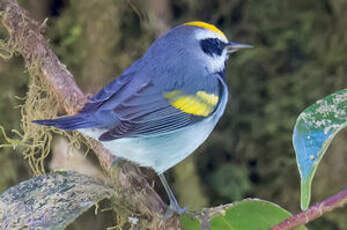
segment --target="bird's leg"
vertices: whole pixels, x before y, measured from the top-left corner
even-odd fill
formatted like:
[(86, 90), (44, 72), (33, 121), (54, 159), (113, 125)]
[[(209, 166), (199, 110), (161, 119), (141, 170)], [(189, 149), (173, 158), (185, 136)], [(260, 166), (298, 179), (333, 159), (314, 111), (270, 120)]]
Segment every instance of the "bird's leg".
[(186, 211), (186, 208), (180, 208), (178, 203), (168, 183), (167, 182), (165, 177), (163, 173), (159, 175), (158, 175), (166, 191), (169, 198), (170, 204), (167, 210), (166, 211), (164, 218), (164, 221), (170, 218), (175, 212), (180, 215)]

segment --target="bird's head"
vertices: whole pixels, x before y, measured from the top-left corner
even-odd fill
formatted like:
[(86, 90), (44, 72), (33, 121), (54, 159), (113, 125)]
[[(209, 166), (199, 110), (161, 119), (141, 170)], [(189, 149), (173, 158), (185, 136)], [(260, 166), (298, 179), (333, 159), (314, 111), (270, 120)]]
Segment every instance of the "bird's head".
[(213, 73), (217, 72), (221, 72), (225, 70), (225, 64), (228, 59), (230, 54), (244, 48), (251, 48), (251, 45), (237, 43), (229, 41), (224, 33), (216, 27), (214, 25), (198, 21), (185, 23), (172, 29), (154, 42), (146, 55), (151, 62), (156, 63), (165, 63), (165, 68), (171, 67), (176, 68), (178, 67), (185, 70), (194, 68), (201, 69), (205, 69), (209, 72)]
[(192, 22), (185, 23), (181, 26), (188, 28), (187, 29), (192, 31), (194, 35), (193, 38), (197, 40), (199, 44), (200, 51), (203, 57), (213, 64), (211, 67), (217, 69), (221, 68), (225, 68), (225, 63), (228, 59), (230, 54), (235, 52), (241, 49), (248, 48), (252, 48), (253, 46), (246, 44), (239, 43), (228, 41), (226, 35), (214, 25), (199, 21), (194, 21)]

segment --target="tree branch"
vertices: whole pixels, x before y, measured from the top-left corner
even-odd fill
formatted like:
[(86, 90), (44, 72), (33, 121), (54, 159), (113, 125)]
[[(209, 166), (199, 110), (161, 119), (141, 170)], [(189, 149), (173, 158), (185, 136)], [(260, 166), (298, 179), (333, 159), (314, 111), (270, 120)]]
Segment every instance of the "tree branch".
[(298, 214), (289, 218), (288, 218), (279, 224), (269, 229), (270, 230), (290, 230), (295, 229), (295, 228), (306, 224), (320, 217), (326, 213), (343, 206), (347, 203), (347, 190), (343, 190), (335, 195), (323, 201), (316, 204), (305, 211)]
[[(18, 53), (23, 57), (27, 68), (35, 67), (38, 72), (37, 75), (49, 85), (68, 113), (71, 114), (75, 113), (87, 102), (87, 98), (82, 92), (76, 84), (72, 75), (60, 61), (50, 48), (48, 42), (41, 33), (42, 28), (40, 24), (33, 20), (24, 9), (19, 6), (15, 0), (0, 0), (0, 14), (3, 24), (7, 30), (9, 35), (9, 39), (8, 43), (10, 51)], [(89, 139), (89, 143), (96, 154), (104, 170), (111, 175), (119, 198), (124, 200), (131, 207), (136, 207), (137, 214), (147, 220), (148, 228), (160, 229), (160, 222), (166, 209), (166, 205), (155, 191), (148, 183), (138, 167), (128, 162), (124, 162), (121, 168), (117, 169), (116, 176), (112, 176), (115, 170), (110, 170), (114, 157), (97, 141)], [(173, 217), (166, 223), (166, 229), (180, 229), (179, 221), (177, 217)]]
[[(0, 15), (2, 22), (9, 34), (9, 39), (8, 43), (10, 51), (18, 53), (23, 56), (27, 68), (34, 68), (38, 71), (36, 75), (46, 82), (69, 114), (75, 113), (87, 102), (87, 98), (76, 84), (72, 75), (60, 61), (50, 48), (48, 43), (41, 33), (43, 26), (32, 19), (25, 10), (20, 7), (15, 0), (0, 0)], [(121, 167), (115, 167), (110, 171), (114, 157), (97, 141), (89, 139), (89, 143), (96, 154), (102, 167), (112, 178), (113, 183), (119, 199), (130, 207), (135, 207), (136, 215), (146, 220), (148, 229), (161, 229), (160, 223), (167, 207), (160, 197), (148, 183), (138, 167), (128, 162), (123, 162)], [(347, 203), (347, 189), (328, 199), (311, 207), (307, 210), (286, 220), (270, 229), (271, 230), (288, 230), (305, 224), (321, 216), (325, 213), (330, 211)], [(209, 208), (195, 214), (194, 216), (205, 215), (199, 218), (202, 222), (202, 226), (208, 226), (210, 217), (217, 212), (219, 213), (229, 206), (220, 206), (223, 208)], [(181, 229), (178, 217), (173, 217), (166, 224), (165, 229)]]

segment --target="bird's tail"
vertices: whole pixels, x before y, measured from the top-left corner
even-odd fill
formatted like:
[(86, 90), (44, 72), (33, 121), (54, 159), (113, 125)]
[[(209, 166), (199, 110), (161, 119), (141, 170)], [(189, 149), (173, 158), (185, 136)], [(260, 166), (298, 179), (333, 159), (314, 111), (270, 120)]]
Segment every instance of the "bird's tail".
[(65, 130), (72, 130), (84, 128), (97, 127), (98, 125), (96, 120), (95, 119), (91, 119), (89, 115), (79, 114), (80, 115), (65, 117), (55, 119), (41, 120), (37, 120), (31, 121), (36, 124), (48, 126), (52, 126)]

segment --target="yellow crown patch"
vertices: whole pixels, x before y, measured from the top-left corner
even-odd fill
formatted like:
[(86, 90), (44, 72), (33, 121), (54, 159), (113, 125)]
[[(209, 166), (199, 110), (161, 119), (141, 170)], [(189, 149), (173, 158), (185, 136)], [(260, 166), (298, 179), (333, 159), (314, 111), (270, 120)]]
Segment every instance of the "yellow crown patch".
[(185, 23), (182, 25), (190, 26), (194, 26), (207, 29), (216, 33), (223, 37), (223, 38), (227, 40), (227, 39), (224, 33), (216, 27), (214, 25), (199, 21), (193, 21), (191, 22)]

